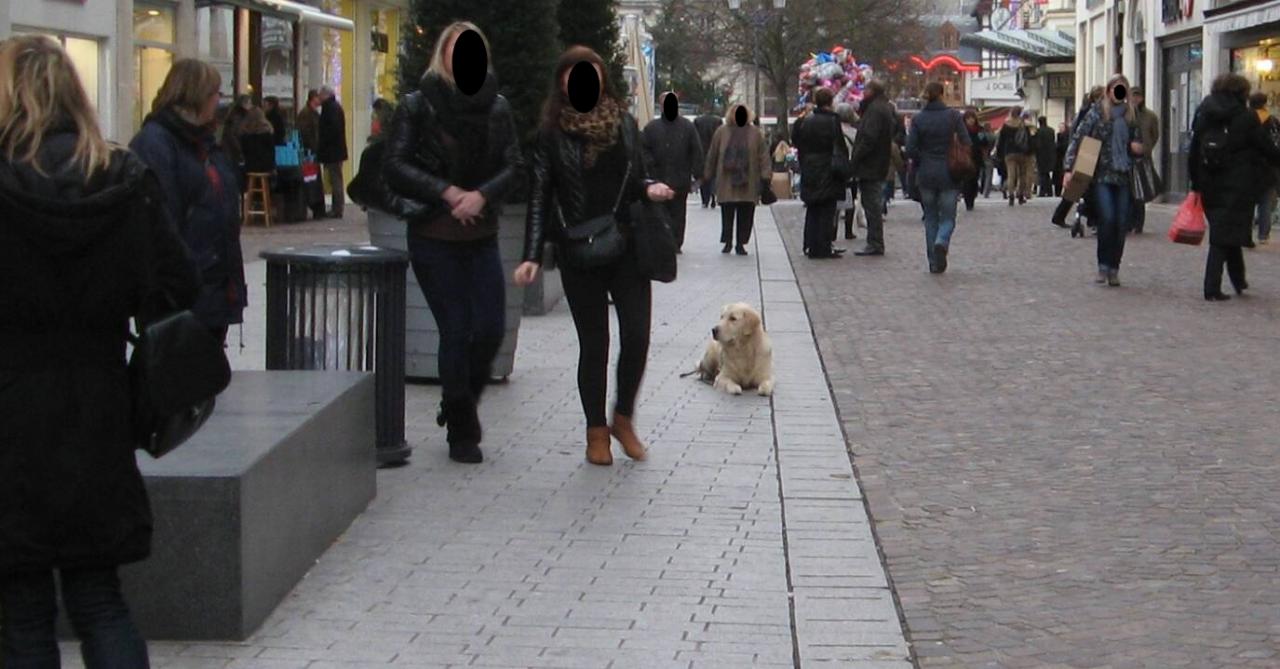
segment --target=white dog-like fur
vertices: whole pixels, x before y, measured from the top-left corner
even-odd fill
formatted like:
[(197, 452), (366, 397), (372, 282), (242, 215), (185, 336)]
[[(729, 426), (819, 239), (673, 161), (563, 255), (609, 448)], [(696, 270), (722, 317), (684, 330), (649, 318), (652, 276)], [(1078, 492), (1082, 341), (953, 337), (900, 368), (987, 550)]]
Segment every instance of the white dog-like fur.
[(712, 339), (708, 344), (696, 371), (704, 381), (712, 381), (715, 388), (731, 394), (741, 394), (744, 389), (754, 388), (761, 397), (771, 395), (774, 388), (771, 341), (764, 329), (760, 313), (746, 303), (726, 304), (722, 309), (718, 325), (712, 329)]

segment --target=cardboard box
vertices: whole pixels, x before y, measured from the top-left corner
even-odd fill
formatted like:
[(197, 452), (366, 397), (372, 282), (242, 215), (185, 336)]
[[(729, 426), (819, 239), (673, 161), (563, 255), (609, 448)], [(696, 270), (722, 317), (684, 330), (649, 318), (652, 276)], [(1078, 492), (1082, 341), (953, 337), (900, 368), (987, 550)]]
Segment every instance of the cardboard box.
[(1072, 178), (1065, 188), (1062, 198), (1072, 201), (1077, 201), (1084, 195), (1094, 176), (1097, 166), (1101, 149), (1101, 141), (1092, 137), (1083, 137), (1077, 151), (1077, 156), (1072, 173)]
[(774, 172), (771, 177), (771, 189), (776, 197), (780, 199), (792, 199), (791, 183), (790, 174), (783, 172)]

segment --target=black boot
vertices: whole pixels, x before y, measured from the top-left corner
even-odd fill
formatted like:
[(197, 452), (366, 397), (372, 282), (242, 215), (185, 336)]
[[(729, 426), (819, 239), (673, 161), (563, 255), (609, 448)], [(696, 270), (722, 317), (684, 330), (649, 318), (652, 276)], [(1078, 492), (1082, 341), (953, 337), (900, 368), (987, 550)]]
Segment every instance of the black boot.
[(478, 445), (483, 437), (474, 401), (468, 400), (450, 400), (443, 403), (445, 419), (448, 431), (447, 440), (451, 459), (458, 462), (472, 464), (483, 462), (483, 454)]

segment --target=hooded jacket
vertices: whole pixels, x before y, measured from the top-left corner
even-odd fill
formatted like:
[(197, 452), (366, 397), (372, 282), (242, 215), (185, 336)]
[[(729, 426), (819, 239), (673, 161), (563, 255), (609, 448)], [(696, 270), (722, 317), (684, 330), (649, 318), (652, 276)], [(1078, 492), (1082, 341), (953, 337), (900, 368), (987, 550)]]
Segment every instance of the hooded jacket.
[[(1269, 181), (1271, 167), (1280, 166), (1280, 150), (1270, 140), (1257, 116), (1247, 109), (1244, 101), (1224, 94), (1214, 94), (1205, 98), (1195, 114), (1189, 160), (1193, 191), (1201, 192), (1209, 231), (1209, 244), (1228, 246), (1241, 246), (1251, 241), (1254, 209)], [(1225, 126), (1227, 130), (1225, 169), (1208, 170), (1203, 166), (1201, 142), (1206, 131), (1217, 126)]]
[[(753, 125), (754, 115), (745, 105), (737, 104), (730, 107), (723, 123), (715, 132), (707, 150), (703, 174), (705, 179), (715, 179), (717, 200), (721, 203), (756, 203), (760, 197), (763, 181), (766, 185), (771, 173), (770, 159), (765, 139), (757, 127)], [(746, 162), (747, 174), (745, 183), (735, 186), (725, 170), (726, 152), (735, 131), (743, 133), (747, 139)], [(738, 108), (746, 109), (748, 116), (746, 127), (738, 128), (735, 118)]]
[(161, 208), (158, 183), (142, 162), (124, 149), (114, 150), (108, 167), (86, 182), (80, 169), (69, 162), (77, 135), (67, 130), (44, 138), (37, 160), (48, 176), (42, 175), (30, 164), (0, 160), (0, 205), (7, 214), (0, 220), (0, 577), (20, 570), (112, 566), (142, 559), (149, 553), (152, 521), (146, 493), (135, 461), (125, 355), (129, 318), (147, 320), (161, 315), (161, 303), (184, 309), (194, 303), (198, 286), (188, 255)]

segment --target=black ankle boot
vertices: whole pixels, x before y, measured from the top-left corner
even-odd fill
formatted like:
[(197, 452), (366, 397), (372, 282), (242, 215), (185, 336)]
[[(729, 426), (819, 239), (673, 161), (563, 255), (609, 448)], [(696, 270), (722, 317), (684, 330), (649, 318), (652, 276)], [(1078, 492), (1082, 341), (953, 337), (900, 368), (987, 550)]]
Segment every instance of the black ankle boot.
[(475, 403), (469, 400), (453, 400), (444, 403), (444, 412), (448, 433), (447, 438), (451, 459), (458, 462), (471, 464), (483, 462), (483, 456), (478, 444), (482, 439), (482, 432), (477, 413)]

